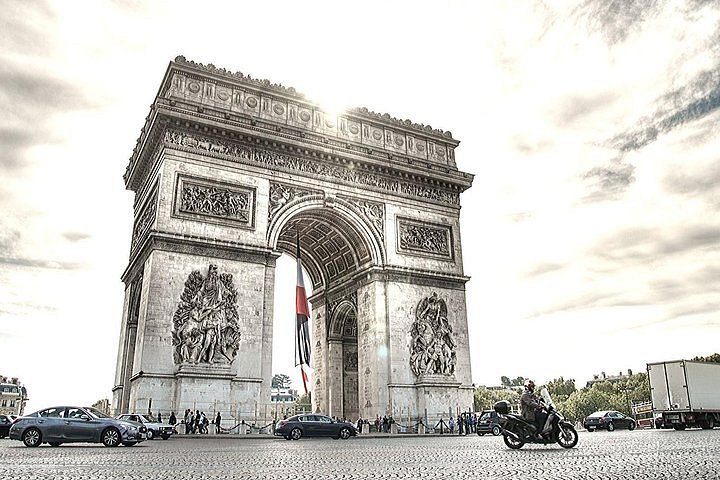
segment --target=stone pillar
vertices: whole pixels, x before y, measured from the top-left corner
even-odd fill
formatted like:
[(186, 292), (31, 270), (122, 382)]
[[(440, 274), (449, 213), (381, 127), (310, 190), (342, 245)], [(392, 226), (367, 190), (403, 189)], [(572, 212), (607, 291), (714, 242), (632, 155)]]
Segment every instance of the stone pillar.
[(364, 418), (374, 418), (378, 415), (382, 416), (389, 413), (388, 393), (389, 331), (387, 320), (385, 289), (383, 282), (373, 281), (358, 288), (358, 374), (360, 415)]
[(312, 337), (315, 343), (311, 347), (311, 361), (313, 369), (313, 374), (308, 388), (311, 393), (312, 406), (311, 407), (313, 412), (327, 412), (328, 407), (327, 388), (327, 359), (325, 353), (328, 347), (327, 340), (327, 330), (325, 320), (326, 312), (324, 295), (314, 295), (309, 300), (311, 303), (311, 323), (310, 327), (313, 331)]
[(343, 415), (343, 349), (342, 340), (336, 339), (329, 339), (327, 349), (327, 369), (326, 374), (328, 403), (326, 411), (328, 415), (342, 417)]

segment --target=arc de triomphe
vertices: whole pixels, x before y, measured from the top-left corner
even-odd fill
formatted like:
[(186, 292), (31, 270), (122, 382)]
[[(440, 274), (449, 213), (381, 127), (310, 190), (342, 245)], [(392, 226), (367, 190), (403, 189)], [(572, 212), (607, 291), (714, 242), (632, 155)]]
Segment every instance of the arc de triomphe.
[(454, 151), (459, 143), (448, 133), (358, 108), (332, 116), (290, 88), (178, 57), (169, 65), (124, 175), (126, 187), (135, 192), (134, 223), (129, 264), (123, 275), (126, 290), (113, 399), (114, 411), (141, 410), (184, 412), (185, 408), (236, 412), (242, 416), (270, 403), (273, 321), (287, 322), (287, 335), (294, 335), (294, 320), (273, 318), (275, 261), (282, 252), (294, 256), (299, 235), (302, 260), (311, 280), (312, 394), (313, 410), (350, 419), (387, 414), (398, 416), (438, 415), (473, 406), (463, 265), (459, 223), (460, 193), (471, 186), (473, 176), (457, 170)]

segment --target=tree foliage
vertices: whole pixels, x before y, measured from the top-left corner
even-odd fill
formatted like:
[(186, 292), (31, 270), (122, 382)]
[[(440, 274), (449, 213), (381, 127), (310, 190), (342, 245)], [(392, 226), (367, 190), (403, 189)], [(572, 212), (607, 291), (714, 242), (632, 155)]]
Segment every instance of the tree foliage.
[(702, 357), (704, 356), (698, 356), (692, 359), (694, 361), (712, 363), (720, 363), (720, 353), (715, 353), (713, 354), (708, 356)]
[(506, 376), (501, 376), (501, 384), (506, 387), (515, 387), (520, 386), (520, 387), (524, 385), (526, 379), (523, 377), (519, 376), (513, 379), (510, 378)]
[(289, 376), (285, 374), (276, 374), (272, 377), (271, 386), (273, 388), (288, 388), (291, 386), (292, 382)]
[(485, 387), (479, 387), (475, 389), (474, 396), (474, 408), (476, 412), (492, 409), (495, 403), (502, 400), (507, 400), (512, 405), (518, 404), (519, 402), (520, 393), (516, 390), (511, 388), (499, 389), (489, 389)]

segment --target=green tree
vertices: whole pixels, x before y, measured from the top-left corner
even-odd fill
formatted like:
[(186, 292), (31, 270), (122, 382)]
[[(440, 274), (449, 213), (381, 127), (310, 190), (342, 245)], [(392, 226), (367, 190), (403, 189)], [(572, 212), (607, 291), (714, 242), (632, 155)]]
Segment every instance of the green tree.
[(273, 388), (289, 388), (292, 382), (289, 376), (285, 374), (276, 374), (272, 377), (271, 386)]
[(565, 380), (562, 376), (549, 382), (545, 385), (553, 400), (557, 404), (564, 402), (574, 393), (577, 391), (574, 379)]
[(713, 363), (720, 363), (720, 353), (715, 353), (713, 354), (708, 356), (702, 357), (704, 356), (698, 356), (692, 359), (694, 361)]
[(519, 402), (519, 397), (520, 395), (516, 390), (508, 388), (500, 390), (490, 389), (483, 387), (477, 387), (474, 392), (474, 407), (475, 411), (480, 411), (492, 409), (495, 403), (502, 400), (507, 400), (512, 405), (517, 405)]
[(509, 377), (505, 376), (501, 376), (501, 385), (506, 386), (511, 386), (511, 381)]
[(297, 398), (295, 403), (298, 411), (305, 412), (311, 412), (312, 410), (311, 402), (311, 398), (309, 394), (303, 394)]

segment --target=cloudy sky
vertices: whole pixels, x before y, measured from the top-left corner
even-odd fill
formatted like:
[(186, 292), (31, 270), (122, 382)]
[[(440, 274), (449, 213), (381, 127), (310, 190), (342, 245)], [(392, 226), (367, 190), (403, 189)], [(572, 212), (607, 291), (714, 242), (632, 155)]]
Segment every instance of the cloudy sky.
[[(169, 60), (178, 55), (291, 86), (332, 109), (358, 105), (450, 131), (463, 142), (456, 152), (459, 169), (475, 174), (474, 186), (462, 196), (462, 236), (465, 264), (473, 375), (476, 384), (498, 384), (500, 375), (529, 376), (541, 382), (562, 375), (583, 383), (595, 373), (645, 369), (646, 362), (692, 357), (720, 350), (720, 143), (720, 2), (693, 0), (430, 2), (254, 2), (28, 1), (0, 0), (0, 339), (0, 374), (20, 377), (32, 396), (28, 411), (54, 403), (88, 403), (111, 396), (123, 299), (122, 273), (129, 257), (133, 194), (124, 189), (122, 174)], [(276, 326), (285, 331), (293, 318), (293, 262), (286, 258), (278, 267)], [(292, 373), (292, 358), (281, 358), (276, 347), (275, 372)]]

